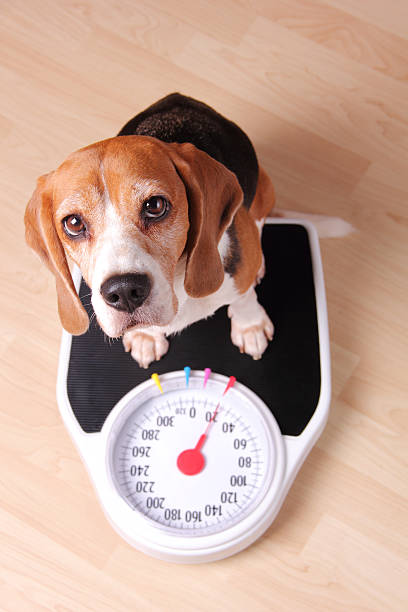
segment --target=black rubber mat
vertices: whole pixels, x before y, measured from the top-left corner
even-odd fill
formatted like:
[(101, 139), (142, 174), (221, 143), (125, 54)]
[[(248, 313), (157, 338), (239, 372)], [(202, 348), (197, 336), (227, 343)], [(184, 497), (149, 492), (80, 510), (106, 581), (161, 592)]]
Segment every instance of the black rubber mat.
[[(94, 320), (87, 333), (81, 336), (73, 337), (68, 374), (68, 394), (74, 414), (83, 430), (88, 433), (100, 431), (107, 416), (119, 399), (136, 385), (146, 380), (154, 372), (162, 373), (181, 369), (188, 364), (193, 370), (209, 367), (215, 372), (236, 378), (258, 394), (269, 407), (277, 420), (283, 434), (298, 435), (304, 430), (316, 408), (320, 393), (320, 362), (317, 319), (311, 257), (307, 231), (301, 225), (291, 224), (265, 225), (263, 236), (263, 247), (266, 263), (266, 276), (257, 290), (260, 301), (267, 311), (275, 326), (275, 335), (261, 360), (257, 361), (240, 353), (230, 340), (230, 324), (225, 307), (218, 310), (213, 317), (196, 323), (171, 339), (168, 353), (158, 362), (153, 363), (148, 370), (142, 369), (124, 349), (121, 340), (108, 341)], [(90, 304), (89, 288), (82, 282), (79, 296), (87, 296), (82, 302)], [(92, 307), (86, 306), (88, 313), (92, 314)]]

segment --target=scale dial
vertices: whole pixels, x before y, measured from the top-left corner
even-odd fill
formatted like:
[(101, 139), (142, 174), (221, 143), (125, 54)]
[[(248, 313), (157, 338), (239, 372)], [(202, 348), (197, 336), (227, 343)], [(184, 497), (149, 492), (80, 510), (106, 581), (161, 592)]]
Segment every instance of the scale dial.
[[(252, 531), (258, 535), (270, 524), (269, 516), (284, 473), (284, 448), (279, 428), (272, 414), (259, 398), (242, 384), (237, 383), (223, 396), (229, 378), (213, 373), (204, 386), (204, 372), (192, 371), (187, 384), (184, 371), (161, 375), (162, 394), (151, 380), (140, 385), (126, 395), (114, 409), (111, 423), (107, 423), (108, 471), (115, 492), (132, 512), (136, 522), (150, 532), (158, 547), (164, 542), (177, 550), (176, 556), (192, 554), (199, 558), (201, 548), (237, 545), (237, 539), (244, 541)], [(177, 560), (160, 553), (156, 555)]]

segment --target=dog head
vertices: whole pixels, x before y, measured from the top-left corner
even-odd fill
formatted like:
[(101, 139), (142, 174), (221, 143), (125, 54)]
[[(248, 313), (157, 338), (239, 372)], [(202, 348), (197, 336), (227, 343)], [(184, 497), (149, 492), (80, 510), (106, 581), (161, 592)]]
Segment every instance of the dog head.
[(185, 255), (184, 288), (188, 295), (198, 298), (211, 294), (219, 288), (224, 278), (224, 272), (217, 246), (220, 239), (242, 201), (242, 191), (234, 174), (223, 165), (190, 144), (165, 143), (147, 136), (120, 136), (91, 145), (74, 153), (56, 170), (40, 177), (25, 214), (26, 238), (29, 245), (37, 252), (56, 278), (59, 313), (63, 327), (72, 334), (83, 334), (89, 326), (88, 317), (77, 295), (69, 269), (67, 256), (77, 264), (92, 292), (92, 304), (100, 326), (111, 337), (121, 336), (129, 327), (163, 326), (169, 324), (177, 312), (178, 302), (174, 289), (174, 279), (177, 262)]

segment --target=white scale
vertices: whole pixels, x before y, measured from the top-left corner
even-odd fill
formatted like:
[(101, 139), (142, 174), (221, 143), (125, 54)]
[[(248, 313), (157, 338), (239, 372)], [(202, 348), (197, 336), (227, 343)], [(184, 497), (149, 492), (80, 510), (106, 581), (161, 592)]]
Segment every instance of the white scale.
[[(321, 388), (316, 410), (300, 436), (282, 435), (278, 424), (270, 410), (256, 394), (238, 381), (205, 369), (172, 371), (148, 379), (131, 390), (113, 407), (99, 432), (87, 433), (82, 429), (71, 407), (67, 391), (67, 378), (72, 336), (64, 331), (62, 339), (57, 388), (58, 402), (64, 422), (77, 447), (99, 497), (105, 514), (116, 531), (130, 544), (140, 551), (163, 560), (181, 563), (197, 563), (218, 560), (236, 553), (252, 544), (273, 522), (299, 469), (324, 428), (328, 415), (330, 399), (330, 369), (329, 342), (324, 284), (318, 240), (314, 228), (306, 222), (296, 222), (307, 230), (312, 261), (319, 339)], [(77, 272), (75, 281), (78, 289), (81, 276)], [(275, 219), (274, 224), (286, 222)]]

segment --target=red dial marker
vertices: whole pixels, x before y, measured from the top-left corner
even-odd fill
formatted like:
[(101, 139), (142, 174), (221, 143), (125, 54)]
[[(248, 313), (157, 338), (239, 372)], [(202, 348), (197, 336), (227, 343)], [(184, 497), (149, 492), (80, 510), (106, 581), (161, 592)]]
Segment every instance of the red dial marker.
[(225, 389), (223, 393), (223, 397), (231, 387), (235, 384), (236, 380), (237, 379), (233, 376), (230, 376), (229, 380)]

